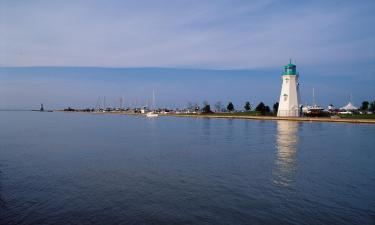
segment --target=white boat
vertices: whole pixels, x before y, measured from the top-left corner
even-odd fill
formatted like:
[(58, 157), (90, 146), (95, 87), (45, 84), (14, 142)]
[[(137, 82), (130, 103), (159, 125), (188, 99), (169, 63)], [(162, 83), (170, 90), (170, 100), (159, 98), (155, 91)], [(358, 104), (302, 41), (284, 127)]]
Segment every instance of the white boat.
[(318, 106), (315, 101), (315, 92), (313, 87), (313, 100), (312, 98), (313, 103), (312, 105), (308, 105), (303, 107), (302, 110), (302, 112), (306, 114), (318, 116), (323, 113), (324, 109), (324, 108)]
[(157, 114), (153, 112), (148, 112), (146, 115), (146, 117), (151, 118), (158, 117), (158, 114)]
[(324, 110), (325, 109), (316, 105), (311, 106), (309, 105), (305, 106), (302, 109), (303, 113), (314, 115), (320, 115)]
[[(152, 118), (158, 117), (158, 114), (153, 111), (149, 112), (145, 115), (147, 116), (145, 117)], [(153, 102), (153, 110), (155, 107), (155, 93), (153, 90), (153, 100), (152, 98)]]

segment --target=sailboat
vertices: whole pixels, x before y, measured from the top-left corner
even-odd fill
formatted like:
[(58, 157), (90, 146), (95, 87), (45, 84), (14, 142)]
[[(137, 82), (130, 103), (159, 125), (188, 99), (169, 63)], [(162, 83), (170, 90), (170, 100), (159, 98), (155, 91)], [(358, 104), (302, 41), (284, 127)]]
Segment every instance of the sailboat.
[(315, 101), (315, 92), (313, 87), (313, 102), (312, 106), (310, 106), (308, 105), (302, 108), (303, 112), (307, 114), (317, 116), (321, 115), (324, 109), (324, 108), (318, 106)]
[(155, 93), (153, 89), (153, 100), (152, 107), (152, 111), (148, 112), (146, 115), (146, 117), (151, 118), (159, 117), (158, 116), (158, 114), (154, 112), (155, 104)]

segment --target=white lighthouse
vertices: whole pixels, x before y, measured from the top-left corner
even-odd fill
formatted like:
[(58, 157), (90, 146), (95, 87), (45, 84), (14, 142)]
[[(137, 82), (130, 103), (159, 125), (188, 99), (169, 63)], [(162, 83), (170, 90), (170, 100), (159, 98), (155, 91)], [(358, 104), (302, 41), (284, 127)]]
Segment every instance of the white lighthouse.
[(288, 65), (284, 66), (284, 71), (282, 77), (282, 85), (277, 116), (284, 117), (300, 117), (300, 111), (299, 104), (300, 100), (299, 89), (299, 85), (298, 81), (299, 75), (296, 70), (296, 65), (292, 64), (291, 61)]

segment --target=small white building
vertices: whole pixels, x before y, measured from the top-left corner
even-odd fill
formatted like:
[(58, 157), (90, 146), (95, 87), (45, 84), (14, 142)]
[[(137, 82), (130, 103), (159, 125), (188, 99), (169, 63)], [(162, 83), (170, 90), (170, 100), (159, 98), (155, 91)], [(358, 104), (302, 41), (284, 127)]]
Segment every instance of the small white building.
[(282, 117), (299, 117), (301, 113), (299, 105), (300, 100), (299, 89), (299, 85), (298, 81), (299, 75), (296, 70), (296, 66), (290, 62), (288, 65), (284, 66), (284, 71), (282, 77), (282, 85), (281, 92), (279, 100), (279, 106), (277, 116)]
[(145, 114), (149, 112), (150, 111), (146, 108), (148, 107), (144, 107), (140, 110), (141, 114)]
[(334, 106), (331, 104), (327, 106), (329, 107), (327, 109), (328, 111), (332, 111), (336, 110)]
[(340, 110), (339, 114), (353, 114), (353, 112), (358, 110), (359, 109), (350, 102), (348, 104), (340, 108)]

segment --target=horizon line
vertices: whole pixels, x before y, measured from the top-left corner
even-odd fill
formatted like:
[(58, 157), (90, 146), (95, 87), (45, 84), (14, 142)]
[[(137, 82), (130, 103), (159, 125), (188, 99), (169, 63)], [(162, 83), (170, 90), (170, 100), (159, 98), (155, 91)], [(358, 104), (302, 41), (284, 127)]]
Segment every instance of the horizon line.
[[(91, 69), (159, 69), (164, 70), (162, 69), (169, 70), (196, 70), (217, 71), (251, 71), (268, 70), (272, 70), (278, 68), (273, 66), (268, 67), (246, 68), (210, 68), (188, 67), (159, 67), (153, 66), (125, 67), (99, 66), (42, 66), (36, 65), (38, 66), (0, 66), (0, 69), (22, 69), (43, 68), (64, 68)], [(283, 66), (278, 67), (282, 69)]]

